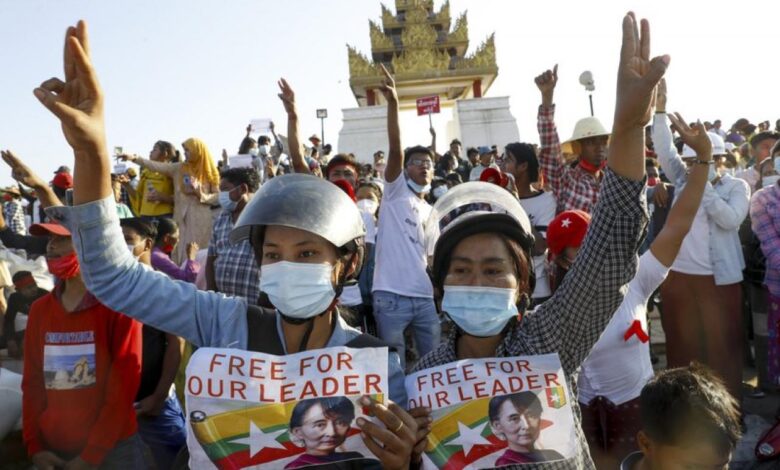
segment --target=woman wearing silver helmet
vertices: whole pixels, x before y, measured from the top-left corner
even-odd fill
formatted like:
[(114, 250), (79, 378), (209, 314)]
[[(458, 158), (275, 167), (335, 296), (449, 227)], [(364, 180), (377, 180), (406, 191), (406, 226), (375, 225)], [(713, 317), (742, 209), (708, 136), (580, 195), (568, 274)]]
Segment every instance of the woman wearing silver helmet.
[[(636, 253), (647, 222), (644, 188), (644, 124), (650, 119), (655, 86), (666, 70), (668, 57), (649, 59), (649, 25), (642, 21), (642, 34), (632, 13), (623, 19), (623, 43), (617, 83), (617, 98), (608, 169), (601, 183), (600, 199), (595, 210), (590, 232), (571, 272), (553, 297), (532, 312), (525, 312), (535, 279), (530, 254), (534, 242), (528, 217), (517, 200), (507, 191), (494, 185), (478, 182), (466, 183), (450, 190), (437, 202), (426, 225), (436, 240), (431, 268), (434, 286), (443, 310), (456, 326), (441, 346), (420, 360), (414, 369), (418, 371), (465, 359), (524, 356), (557, 353), (570, 390), (576, 392), (576, 371), (600, 336), (622, 299), (621, 287), (633, 278), (637, 264)], [(580, 425), (578, 409), (572, 403), (576, 436), (576, 454), (568, 459), (546, 462), (526, 456), (511, 461), (511, 468), (594, 468)], [(426, 442), (421, 440), (415, 450), (415, 457), (425, 449)]]
[[(251, 238), (262, 275), (262, 287), (281, 315), (268, 310), (248, 308), (245, 300), (197, 290), (192, 284), (172, 280), (159, 273), (146, 270), (136, 262), (126, 248), (116, 218), (110, 183), (110, 165), (104, 138), (103, 95), (90, 60), (85, 23), (68, 29), (65, 47), (65, 82), (55, 78), (43, 82), (34, 94), (61, 121), (63, 132), (75, 154), (74, 208), (54, 207), (50, 216), (72, 228), (83, 277), (90, 292), (111, 308), (162, 330), (184, 337), (199, 346), (247, 349), (275, 354), (283, 354), (334, 346), (353, 345), (358, 339), (371, 344), (371, 339), (348, 327), (339, 316), (334, 304), (341, 289), (358, 275), (362, 256), (361, 241), (365, 231), (358, 209), (335, 185), (311, 176), (291, 175), (274, 179), (259, 191), (238, 220), (232, 239)], [(388, 428), (384, 429), (368, 421), (358, 423), (363, 432), (363, 442), (380, 460), (383, 468), (406, 468), (417, 431), (417, 421), (393, 402), (386, 406), (371, 401), (367, 406)], [(391, 351), (388, 366), (391, 399), (404, 405), (406, 398), (398, 355)]]

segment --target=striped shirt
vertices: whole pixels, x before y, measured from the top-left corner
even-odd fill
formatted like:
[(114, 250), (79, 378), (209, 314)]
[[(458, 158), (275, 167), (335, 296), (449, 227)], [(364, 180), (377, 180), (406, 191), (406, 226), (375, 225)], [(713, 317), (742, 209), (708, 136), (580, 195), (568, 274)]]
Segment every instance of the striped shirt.
[(223, 209), (214, 222), (211, 240), (208, 249), (208, 256), (216, 258), (214, 262), (214, 275), (218, 292), (224, 293), (229, 296), (243, 297), (250, 305), (257, 305), (260, 294), (260, 269), (256, 262), (253, 249), (247, 239), (233, 245), (229, 240), (229, 235), (233, 228), (232, 213)]
[(774, 183), (772, 186), (761, 189), (753, 195), (750, 205), (750, 214), (752, 230), (760, 241), (761, 249), (766, 259), (766, 272), (764, 282), (771, 294), (775, 296), (780, 296), (780, 185)]
[(537, 124), (541, 147), (539, 157), (539, 161), (545, 181), (550, 186), (557, 201), (557, 213), (570, 210), (581, 210), (592, 214), (599, 195), (600, 179), (578, 165), (570, 166), (563, 159), (559, 138), (554, 120), (555, 105), (548, 108), (543, 106), (539, 107)]

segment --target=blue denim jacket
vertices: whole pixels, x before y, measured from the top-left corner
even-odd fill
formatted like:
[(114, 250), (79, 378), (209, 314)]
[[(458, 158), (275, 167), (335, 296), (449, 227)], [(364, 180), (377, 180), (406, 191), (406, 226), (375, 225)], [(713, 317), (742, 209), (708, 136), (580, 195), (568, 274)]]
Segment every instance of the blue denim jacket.
[[(215, 292), (198, 290), (192, 283), (174, 280), (162, 273), (148, 270), (134, 259), (125, 244), (113, 198), (109, 198), (73, 207), (58, 206), (49, 208), (47, 214), (70, 229), (80, 264), (82, 277), (89, 291), (106, 306), (156, 328), (182, 337), (198, 346), (246, 349), (248, 339), (246, 314), (247, 306), (245, 299), (229, 297)], [(398, 355), (391, 351), (388, 356), (389, 391), (390, 399), (404, 407), (408, 403), (404, 384), (404, 376)], [(339, 319), (326, 347), (341, 346), (361, 334)], [(285, 350), (284, 336), (281, 332), (281, 319), (277, 316), (277, 328)]]
[[(709, 251), (716, 285), (726, 285), (742, 282), (745, 264), (738, 231), (749, 210), (750, 190), (747, 182), (724, 174), (714, 187), (709, 181), (706, 185), (700, 208), (706, 211), (709, 225), (710, 242)], [(682, 188), (687, 180), (687, 169), (674, 146), (672, 135), (666, 113), (657, 113), (654, 117), (652, 136), (655, 151), (658, 156), (660, 165), (667, 177), (676, 185), (675, 198), (682, 193)]]

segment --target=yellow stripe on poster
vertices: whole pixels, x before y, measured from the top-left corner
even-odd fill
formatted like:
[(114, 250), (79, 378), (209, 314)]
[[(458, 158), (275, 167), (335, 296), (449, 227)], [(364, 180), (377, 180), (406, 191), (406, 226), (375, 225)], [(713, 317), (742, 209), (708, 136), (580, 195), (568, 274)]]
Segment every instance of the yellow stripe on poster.
[(458, 432), (458, 422), (471, 426), (474, 423), (487, 418), (488, 414), (488, 405), (489, 399), (470, 400), (464, 404), (455, 407), (448, 413), (436, 419), (434, 423), (428, 439), (429, 443), (428, 450), (436, 448), (445, 439)]
[(249, 429), (249, 421), (253, 421), (258, 428), (263, 429), (280, 425), (287, 425), (291, 414), (296, 402), (290, 402), (282, 404), (272, 404), (239, 409), (218, 414), (208, 417), (204, 412), (195, 410), (190, 411), (190, 420), (193, 431), (198, 441), (204, 445), (211, 444), (227, 438), (248, 433)]

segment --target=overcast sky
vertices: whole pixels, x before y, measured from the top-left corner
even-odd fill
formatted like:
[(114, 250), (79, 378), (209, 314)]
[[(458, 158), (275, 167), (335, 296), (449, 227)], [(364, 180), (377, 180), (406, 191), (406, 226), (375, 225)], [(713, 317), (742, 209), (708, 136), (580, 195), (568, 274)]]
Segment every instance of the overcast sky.
[[(335, 144), (341, 124), (341, 109), (356, 106), (348, 85), (347, 42), (370, 55), (368, 19), (380, 20), (379, 0), (241, 0), (221, 1), (187, 0), (160, 1), (0, 0), (0, 148), (11, 148), (46, 177), (60, 164), (72, 164), (72, 156), (54, 118), (33, 98), (32, 89), (50, 76), (61, 76), (62, 39), (67, 26), (84, 17), (89, 23), (94, 59), (105, 93), (108, 147), (122, 146), (125, 150), (146, 155), (155, 141), (162, 138), (178, 145), (189, 136), (202, 137), (217, 158), (223, 147), (235, 151), (251, 118), (272, 117), (283, 134), (287, 123), (277, 95), (276, 80), (284, 75), (297, 91), (304, 136), (321, 131), (314, 109), (327, 107), (326, 140)], [(539, 96), (532, 77), (558, 62), (560, 79), (556, 96), (557, 118), (562, 140), (568, 137), (576, 120), (588, 114), (588, 98), (577, 77), (583, 70), (592, 70), (596, 83), (595, 112), (607, 127), (611, 125), (622, 15), (631, 8), (652, 22), (654, 54), (670, 53), (672, 61), (668, 74), (670, 110), (680, 110), (687, 119), (722, 120), (727, 127), (740, 116), (755, 121), (780, 119), (778, 47), (780, 43), (780, 1), (762, 0), (745, 3), (720, 1), (702, 2), (661, 0), (613, 2), (558, 0), (535, 2), (512, 0), (451, 0), (452, 17), (468, 9), (471, 51), (495, 31), (499, 74), (487, 96), (509, 96), (522, 140), (538, 142), (535, 124)], [(427, 119), (410, 115), (403, 118), (404, 145), (427, 142)], [(439, 149), (446, 147), (444, 139), (446, 114), (433, 117), (440, 134)], [(0, 184), (10, 183), (9, 170), (0, 168)]]

